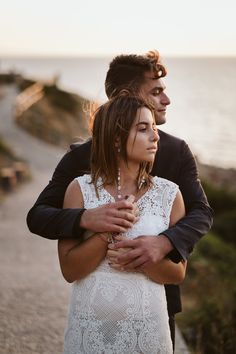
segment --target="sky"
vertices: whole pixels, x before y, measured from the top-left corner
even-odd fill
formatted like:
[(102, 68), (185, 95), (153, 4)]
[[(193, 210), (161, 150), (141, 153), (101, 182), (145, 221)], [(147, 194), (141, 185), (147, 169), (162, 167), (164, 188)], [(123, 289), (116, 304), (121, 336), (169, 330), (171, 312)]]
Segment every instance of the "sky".
[(228, 0), (118, 0), (42, 0), (38, 1), (26, 0), (10, 0), (0, 2), (0, 56), (103, 56), (114, 55), (118, 53), (142, 53), (154, 48), (160, 51), (164, 56), (236, 56), (236, 0)]

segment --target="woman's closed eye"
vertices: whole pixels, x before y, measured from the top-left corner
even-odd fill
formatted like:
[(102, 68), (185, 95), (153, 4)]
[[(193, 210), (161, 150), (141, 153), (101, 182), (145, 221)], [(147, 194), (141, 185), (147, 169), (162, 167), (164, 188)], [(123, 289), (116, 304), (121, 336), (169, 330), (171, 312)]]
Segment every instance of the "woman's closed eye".
[(147, 125), (145, 124), (139, 124), (138, 127), (138, 131), (141, 132), (145, 132), (147, 129)]

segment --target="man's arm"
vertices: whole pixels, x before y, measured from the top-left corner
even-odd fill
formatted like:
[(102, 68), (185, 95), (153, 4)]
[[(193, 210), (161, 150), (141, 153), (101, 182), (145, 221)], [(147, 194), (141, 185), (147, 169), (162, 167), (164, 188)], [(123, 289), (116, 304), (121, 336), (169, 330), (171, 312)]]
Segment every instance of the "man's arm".
[[(194, 246), (200, 239), (204, 235), (208, 232), (212, 225), (213, 219), (213, 212), (209, 205), (199, 179), (195, 160), (187, 144), (182, 141), (178, 164), (178, 176), (171, 180), (178, 184), (182, 193), (186, 210), (186, 216), (161, 234), (159, 237), (147, 236), (141, 236), (131, 241), (123, 241), (115, 246), (118, 247), (133, 247), (133, 252), (128, 253), (120, 258), (120, 262), (129, 262), (129, 268), (137, 268), (146, 262), (153, 263), (160, 261), (168, 255), (171, 260), (176, 263), (187, 259), (189, 255), (192, 251)], [(177, 166), (173, 166), (173, 170), (177, 170)], [(169, 179), (174, 174), (170, 173)], [(163, 172), (162, 176), (166, 177)]]
[[(109, 245), (108, 257), (110, 257), (111, 265), (117, 269), (123, 269), (127, 271), (133, 271), (134, 269), (146, 273), (154, 282), (165, 284), (177, 284), (182, 282), (184, 278), (186, 269), (186, 262), (180, 262), (177, 264), (168, 259), (160, 259), (158, 250), (155, 246), (155, 239), (158, 239), (163, 236), (142, 236), (132, 240), (124, 239), (120, 237), (117, 237), (117, 243)], [(172, 206), (170, 217), (170, 225), (175, 225), (179, 220), (185, 216), (185, 207), (181, 193), (178, 191)], [(151, 249), (153, 254), (150, 254), (150, 258), (146, 256)], [(137, 243), (139, 247), (135, 247)]]
[(76, 238), (80, 238), (86, 228), (95, 232), (125, 232), (127, 228), (130, 228), (136, 220), (135, 213), (135, 208), (134, 204), (124, 201), (113, 203), (88, 210), (81, 208), (72, 208), (62, 209), (65, 192), (70, 182), (76, 177), (82, 175), (87, 172), (89, 168), (90, 152), (91, 143), (88, 142), (77, 147), (73, 150), (67, 153), (61, 160), (56, 168), (52, 178), (48, 185), (42, 192), (34, 205), (30, 210), (27, 216), (27, 223), (31, 232), (49, 239)]
[(69, 184), (75, 177), (79, 175), (80, 171), (77, 167), (80, 163), (77, 159), (79, 155), (75, 155), (75, 151), (71, 151), (64, 155), (64, 156), (57, 166), (51, 180), (44, 190), (42, 191), (33, 207), (30, 210), (27, 216), (27, 223), (31, 232), (50, 239), (59, 239), (65, 237), (78, 237), (80, 232), (81, 234), (85, 231), (76, 226), (79, 225), (81, 216), (84, 210), (85, 209), (62, 209), (65, 192)]
[(161, 234), (166, 236), (173, 246), (174, 248), (169, 255), (170, 259), (178, 263), (182, 259), (186, 260), (192, 251), (196, 243), (208, 232), (212, 225), (213, 219), (213, 212), (209, 205), (199, 179), (198, 172), (195, 160), (187, 144), (183, 140), (182, 145), (181, 161), (178, 178), (175, 182), (178, 184), (183, 196), (186, 210), (186, 216), (180, 220), (173, 226)]

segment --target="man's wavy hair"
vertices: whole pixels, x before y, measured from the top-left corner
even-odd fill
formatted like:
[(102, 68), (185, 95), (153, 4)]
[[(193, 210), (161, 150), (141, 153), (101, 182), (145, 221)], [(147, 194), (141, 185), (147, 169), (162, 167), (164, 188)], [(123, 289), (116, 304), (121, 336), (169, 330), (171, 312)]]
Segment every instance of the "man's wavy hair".
[[(97, 183), (100, 176), (102, 180), (102, 185), (113, 184), (117, 184), (118, 168), (118, 164), (117, 141), (120, 149), (119, 156), (128, 164), (127, 149), (127, 142), (132, 125), (137, 116), (138, 109), (145, 107), (151, 110), (154, 118), (154, 108), (149, 103), (139, 96), (135, 96), (126, 90), (123, 90), (116, 96), (112, 98), (107, 102), (98, 108), (94, 115), (92, 130), (91, 172), (92, 182), (95, 186), (97, 194), (98, 195)], [(147, 187), (152, 184), (150, 174), (152, 167), (152, 162), (140, 162), (139, 173), (137, 179), (137, 185), (139, 185), (142, 178), (145, 178)]]
[(155, 50), (153, 50), (144, 55), (137, 55), (133, 54), (116, 56), (111, 62), (106, 76), (105, 83), (105, 90), (108, 98), (111, 98), (119, 94), (123, 89), (127, 89), (133, 92), (138, 93), (141, 85), (143, 84), (145, 79), (144, 76), (146, 72), (152, 72), (156, 78), (160, 78), (165, 77), (167, 73), (166, 69), (161, 62), (159, 52)]

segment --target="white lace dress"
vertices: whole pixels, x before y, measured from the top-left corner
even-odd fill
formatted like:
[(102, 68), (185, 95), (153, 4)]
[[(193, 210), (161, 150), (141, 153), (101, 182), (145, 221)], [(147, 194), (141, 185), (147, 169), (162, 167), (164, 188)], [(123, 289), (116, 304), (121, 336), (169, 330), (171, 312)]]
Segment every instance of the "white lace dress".
[[(82, 353), (93, 354), (138, 354), (142, 353), (149, 354), (169, 354), (173, 352), (168, 321), (167, 305), (164, 286), (151, 281), (148, 277), (142, 274), (116, 271), (110, 267), (106, 259), (95, 270), (83, 280), (74, 282), (72, 286), (72, 293), (65, 339), (64, 354), (78, 354)], [(137, 202), (140, 212), (140, 220), (125, 234), (130, 240), (140, 235), (157, 235), (168, 228), (171, 208), (178, 189), (177, 185), (162, 178), (154, 177), (154, 184)], [(114, 202), (114, 198), (101, 186), (99, 192), (100, 200), (96, 196), (94, 187), (90, 182), (90, 175), (85, 175), (77, 178), (83, 194), (85, 208), (93, 208), (106, 203)]]

